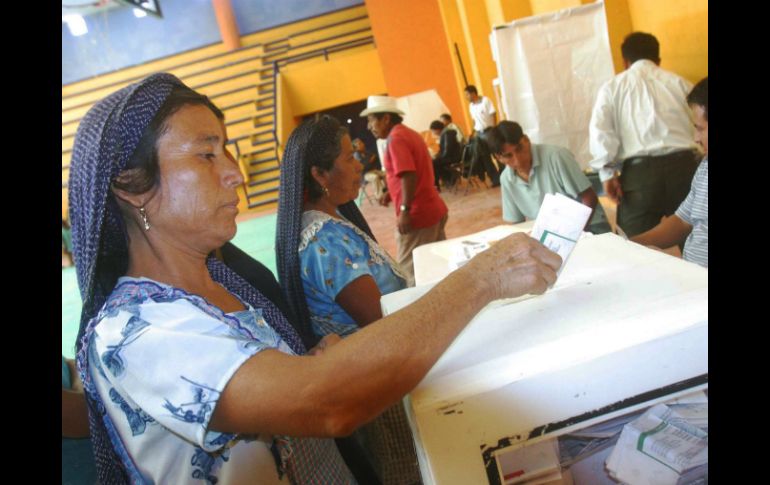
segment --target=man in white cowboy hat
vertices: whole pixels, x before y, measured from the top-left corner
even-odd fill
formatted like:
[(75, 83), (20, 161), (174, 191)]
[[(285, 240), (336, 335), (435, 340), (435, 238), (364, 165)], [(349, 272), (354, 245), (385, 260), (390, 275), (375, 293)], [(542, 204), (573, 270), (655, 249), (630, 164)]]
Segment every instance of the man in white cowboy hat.
[(385, 206), (394, 201), (397, 219), (397, 232), (396, 237), (398, 252), (397, 259), (402, 270), (407, 276), (409, 286), (414, 286), (414, 274), (412, 251), (421, 245), (446, 239), (444, 230), (448, 216), (448, 208), (438, 193), (434, 185), (434, 175), (432, 161), (425, 143), (420, 134), (402, 124), (404, 112), (397, 107), (395, 98), (387, 96), (369, 96), (366, 109), (361, 112), (360, 116), (367, 116), (368, 128), (377, 139), (386, 139), (386, 146), (383, 152), (383, 166), (386, 172), (388, 191), (380, 199), (380, 204)]

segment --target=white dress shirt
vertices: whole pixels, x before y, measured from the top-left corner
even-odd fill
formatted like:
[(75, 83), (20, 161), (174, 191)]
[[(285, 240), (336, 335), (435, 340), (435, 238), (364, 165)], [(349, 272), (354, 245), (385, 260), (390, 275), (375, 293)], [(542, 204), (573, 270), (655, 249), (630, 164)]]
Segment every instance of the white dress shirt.
[(640, 156), (657, 156), (688, 149), (695, 149), (693, 122), (686, 98), (692, 87), (691, 83), (675, 74), (662, 69), (650, 60), (639, 60), (632, 64), (628, 69), (611, 79), (600, 88), (593, 110), (589, 128), (589, 147), (592, 157), (589, 165), (598, 173), (602, 182), (612, 178), (615, 171), (621, 169), (621, 162), (628, 158)]
[(493, 116), (496, 112), (493, 103), (486, 97), (480, 95), (478, 103), (470, 102), (470, 112), (474, 122), (474, 130), (481, 133), (485, 128), (494, 126), (494, 118)]

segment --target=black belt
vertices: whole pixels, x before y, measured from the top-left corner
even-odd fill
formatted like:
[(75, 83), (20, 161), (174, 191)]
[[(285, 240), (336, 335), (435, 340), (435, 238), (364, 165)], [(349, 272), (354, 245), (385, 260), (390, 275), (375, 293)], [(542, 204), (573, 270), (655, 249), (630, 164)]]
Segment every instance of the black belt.
[(622, 163), (625, 167), (626, 164), (635, 165), (649, 161), (659, 159), (672, 158), (676, 158), (685, 154), (695, 154), (695, 151), (691, 149), (684, 149), (660, 155), (646, 155), (630, 157), (625, 159)]

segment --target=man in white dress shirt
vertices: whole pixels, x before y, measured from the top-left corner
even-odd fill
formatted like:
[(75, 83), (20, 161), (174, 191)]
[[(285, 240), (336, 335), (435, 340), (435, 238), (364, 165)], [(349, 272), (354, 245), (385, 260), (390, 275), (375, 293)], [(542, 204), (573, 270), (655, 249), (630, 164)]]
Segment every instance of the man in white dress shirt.
[(598, 173), (608, 196), (618, 204), (617, 223), (628, 236), (634, 236), (655, 227), (663, 217), (672, 215), (687, 195), (700, 158), (694, 139), (693, 124), (686, 98), (692, 87), (691, 83), (677, 75), (660, 68), (659, 45), (654, 35), (636, 31), (626, 37), (621, 47), (626, 70), (603, 85), (600, 89), (593, 110), (589, 129), (590, 149), (593, 158), (590, 164)]
[[(475, 158), (477, 164), (481, 163), (492, 183), (492, 187), (496, 187), (500, 185), (500, 178), (499, 171), (493, 162), (489, 150), (484, 134), (485, 132), (494, 128), (497, 123), (497, 114), (494, 106), (491, 101), (487, 97), (479, 95), (477, 89), (474, 85), (467, 85), (464, 90), (466, 98), (469, 102), (469, 110), (474, 123), (474, 131), (471, 136), (471, 147), (472, 157)], [(483, 171), (478, 174), (483, 181)]]

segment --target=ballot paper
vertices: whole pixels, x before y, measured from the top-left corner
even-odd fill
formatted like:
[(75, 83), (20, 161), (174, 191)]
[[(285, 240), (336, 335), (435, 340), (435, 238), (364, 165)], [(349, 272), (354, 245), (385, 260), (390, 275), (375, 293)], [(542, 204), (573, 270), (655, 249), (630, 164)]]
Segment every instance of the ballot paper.
[[(530, 235), (547, 247), (562, 256), (562, 264), (559, 273), (566, 263), (567, 259), (583, 233), (583, 229), (592, 213), (592, 209), (561, 194), (546, 194), (535, 221)], [(492, 241), (480, 240), (466, 240), (458, 247), (450, 262), (452, 269), (461, 267), (477, 254), (489, 248)]]
[(474, 240), (466, 239), (461, 242), (449, 262), (452, 269), (457, 269), (465, 264), (476, 255), (490, 247), (490, 243), (488, 241), (480, 240)]
[(569, 256), (583, 232), (583, 229), (592, 213), (592, 209), (561, 194), (546, 194), (540, 208), (532, 230), (531, 236), (553, 251), (559, 254), (562, 258), (563, 263), (560, 269), (564, 267)]
[(672, 405), (659, 404), (651, 408), (641, 416), (624, 427), (616, 445), (606, 462), (607, 469), (613, 478), (625, 483), (657, 485), (674, 485), (684, 483), (696, 483), (707, 475), (708, 451), (708, 403), (693, 403)]

